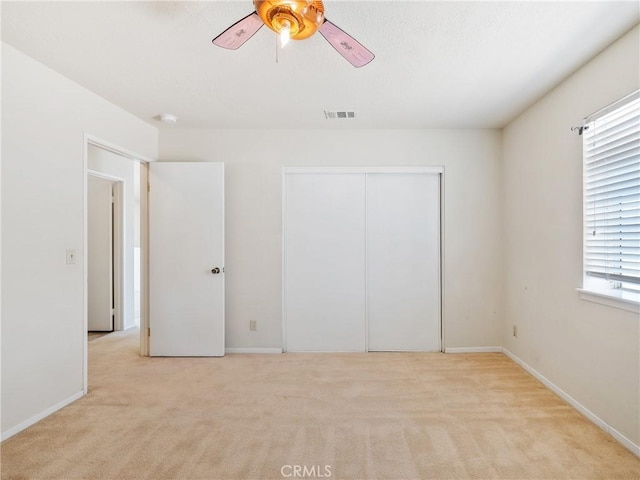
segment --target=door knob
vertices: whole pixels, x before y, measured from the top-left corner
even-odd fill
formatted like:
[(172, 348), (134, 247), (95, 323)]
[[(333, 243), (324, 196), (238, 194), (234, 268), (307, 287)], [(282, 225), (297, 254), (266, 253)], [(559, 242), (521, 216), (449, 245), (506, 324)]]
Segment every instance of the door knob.
[(216, 267), (211, 270), (212, 275), (213, 274), (219, 274), (220, 272), (220, 268)]

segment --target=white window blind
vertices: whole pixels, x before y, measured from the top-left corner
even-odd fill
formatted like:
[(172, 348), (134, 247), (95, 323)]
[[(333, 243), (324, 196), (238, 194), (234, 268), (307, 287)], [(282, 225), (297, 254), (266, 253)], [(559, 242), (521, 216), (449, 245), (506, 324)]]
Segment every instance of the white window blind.
[(637, 285), (640, 281), (640, 93), (635, 93), (586, 119), (583, 140), (585, 183), (584, 197), (585, 237), (584, 265), (585, 275), (611, 281)]

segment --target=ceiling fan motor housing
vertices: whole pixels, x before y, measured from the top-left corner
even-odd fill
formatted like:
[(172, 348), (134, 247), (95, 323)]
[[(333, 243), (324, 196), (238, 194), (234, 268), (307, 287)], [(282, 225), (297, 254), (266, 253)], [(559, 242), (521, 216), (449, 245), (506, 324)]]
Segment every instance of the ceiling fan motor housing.
[(265, 24), (271, 29), (277, 33), (288, 23), (290, 28), (290, 39), (300, 40), (308, 38), (314, 34), (324, 21), (324, 7), (321, 0), (254, 0), (254, 4), (257, 12)]

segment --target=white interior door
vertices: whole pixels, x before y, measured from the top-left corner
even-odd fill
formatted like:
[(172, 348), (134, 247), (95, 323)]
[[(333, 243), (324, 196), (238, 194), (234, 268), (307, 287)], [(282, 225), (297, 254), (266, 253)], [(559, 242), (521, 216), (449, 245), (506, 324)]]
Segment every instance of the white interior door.
[(150, 356), (224, 356), (224, 165), (220, 163), (156, 162), (149, 165), (149, 292)]
[(368, 351), (440, 351), (440, 179), (438, 174), (382, 174), (367, 174), (367, 259), (368, 321)]
[(87, 186), (88, 230), (87, 246), (88, 264), (88, 331), (113, 331), (113, 205), (113, 181), (89, 175)]
[(285, 212), (285, 257), (284, 261), (285, 291), (285, 331), (287, 351), (365, 351), (365, 179), (364, 175), (342, 174), (296, 174), (285, 176), (286, 185)]

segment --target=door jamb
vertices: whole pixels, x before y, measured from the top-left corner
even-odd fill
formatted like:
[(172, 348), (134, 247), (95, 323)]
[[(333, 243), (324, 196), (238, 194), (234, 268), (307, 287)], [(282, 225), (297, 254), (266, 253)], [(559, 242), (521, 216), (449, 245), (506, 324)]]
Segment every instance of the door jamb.
[(149, 162), (141, 162), (140, 175), (140, 244), (141, 248), (140, 257), (140, 331), (140, 356), (150, 356), (149, 335), (150, 335), (149, 298), (149, 235), (148, 208), (149, 182), (148, 184)]
[[(83, 341), (82, 390), (85, 396), (88, 391), (88, 260), (87, 250), (88, 220), (87, 195), (88, 155), (89, 145), (95, 146), (140, 163), (144, 166), (154, 160), (83, 131), (82, 146), (83, 150), (83, 175), (82, 179), (83, 211), (83, 231), (82, 235), (83, 257), (83, 330), (82, 335)], [(146, 334), (148, 326), (148, 226), (146, 168), (141, 168), (141, 190), (140, 224), (141, 232), (141, 279), (140, 350), (141, 355), (148, 356), (148, 338)]]

